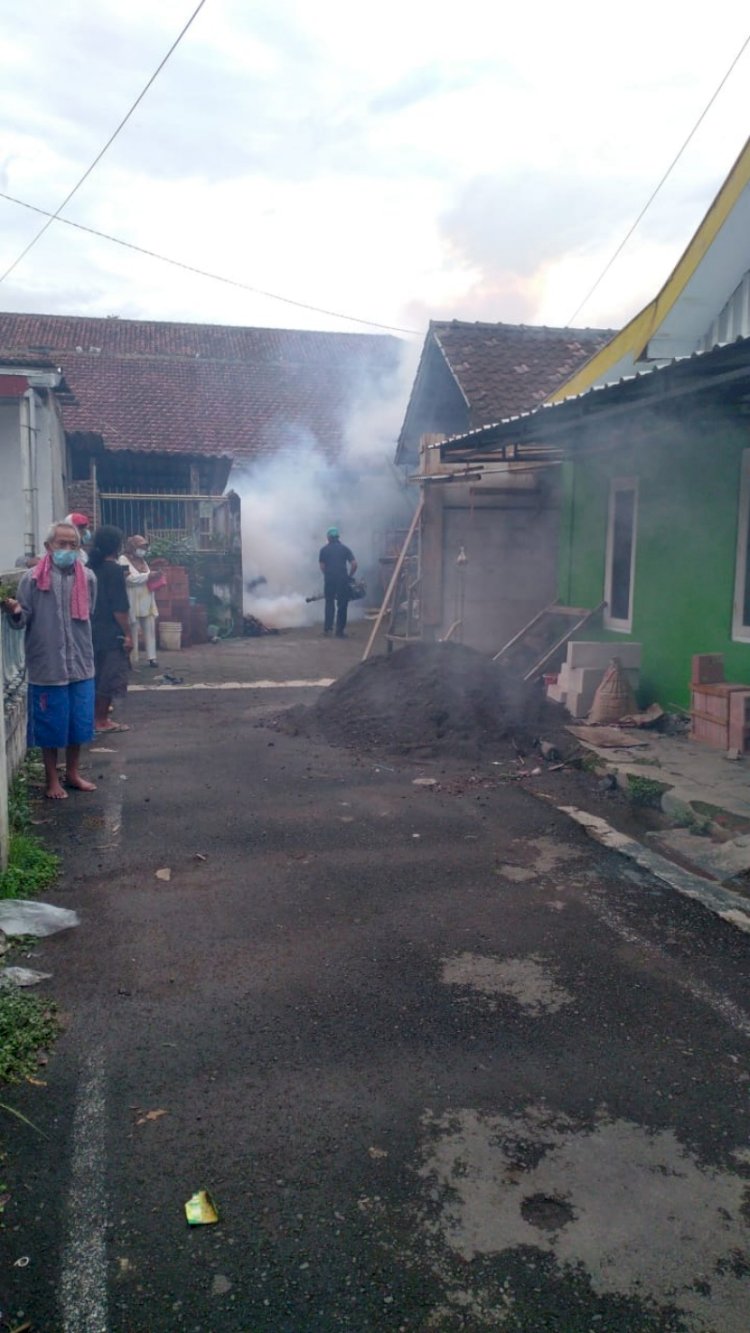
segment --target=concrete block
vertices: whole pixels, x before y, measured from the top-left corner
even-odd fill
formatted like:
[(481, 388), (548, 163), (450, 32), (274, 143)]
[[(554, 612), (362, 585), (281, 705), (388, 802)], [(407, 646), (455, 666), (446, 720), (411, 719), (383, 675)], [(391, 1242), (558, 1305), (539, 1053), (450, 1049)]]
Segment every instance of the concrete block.
[(618, 657), (623, 668), (637, 669), (641, 666), (642, 645), (631, 641), (617, 642), (602, 642), (570, 641), (567, 646), (567, 654), (566, 661), (569, 667), (599, 668), (603, 671), (614, 656)]

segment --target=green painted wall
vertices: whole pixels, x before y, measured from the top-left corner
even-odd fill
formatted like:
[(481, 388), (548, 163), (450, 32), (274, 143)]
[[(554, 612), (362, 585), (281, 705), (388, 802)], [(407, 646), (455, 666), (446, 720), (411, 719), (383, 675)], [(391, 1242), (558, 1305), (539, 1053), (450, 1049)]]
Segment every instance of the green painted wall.
[(641, 702), (645, 705), (654, 700), (689, 707), (690, 656), (699, 652), (723, 652), (727, 679), (750, 684), (750, 644), (732, 642), (731, 636), (741, 460), (742, 448), (750, 448), (750, 426), (704, 425), (700, 427), (685, 425), (627, 444), (564, 465), (559, 598), (568, 605), (595, 606), (604, 596), (606, 538), (610, 480), (615, 477), (638, 477), (639, 485), (632, 635), (600, 631), (590, 637), (618, 641), (632, 639), (642, 643)]

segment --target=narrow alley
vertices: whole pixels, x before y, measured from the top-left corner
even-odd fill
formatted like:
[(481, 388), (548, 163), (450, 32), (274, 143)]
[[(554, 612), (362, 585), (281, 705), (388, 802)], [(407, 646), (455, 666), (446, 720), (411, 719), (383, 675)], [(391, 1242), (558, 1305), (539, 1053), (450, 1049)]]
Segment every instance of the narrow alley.
[[(47, 833), (65, 860), (57, 901), (80, 912), (80, 927), (40, 942), (33, 955), (48, 971), (67, 1026), (38, 1087), (20, 1090), (14, 1101), (48, 1138), (17, 1133), (4, 1243), (14, 1261), (2, 1316), (43, 1331), (134, 1333), (439, 1329), (692, 1330), (745, 1333), (749, 1272), (747, 1093), (750, 1010), (747, 936), (590, 842), (582, 830), (541, 800), (508, 785), (477, 789), (458, 766), (394, 763), (286, 735), (261, 724), (312, 688), (250, 688), (239, 690), (145, 690), (127, 701), (130, 733), (105, 738), (90, 757), (98, 793), (42, 812)], [(285, 637), (279, 665), (296, 661), (296, 679), (331, 671), (334, 647), (302, 633)], [(188, 1227), (183, 1204), (199, 1189), (209, 1190), (220, 1214), (217, 1225)], [(249, 676), (272, 674), (274, 644), (245, 653)], [(438, 787), (413, 783), (427, 772)]]

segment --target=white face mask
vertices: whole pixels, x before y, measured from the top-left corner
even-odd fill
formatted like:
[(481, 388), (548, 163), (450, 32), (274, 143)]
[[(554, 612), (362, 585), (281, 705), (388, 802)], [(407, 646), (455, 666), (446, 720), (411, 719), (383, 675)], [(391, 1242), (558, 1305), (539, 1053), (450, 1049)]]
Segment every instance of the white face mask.
[(137, 557), (143, 559), (147, 553), (147, 548), (137, 549), (135, 553)]

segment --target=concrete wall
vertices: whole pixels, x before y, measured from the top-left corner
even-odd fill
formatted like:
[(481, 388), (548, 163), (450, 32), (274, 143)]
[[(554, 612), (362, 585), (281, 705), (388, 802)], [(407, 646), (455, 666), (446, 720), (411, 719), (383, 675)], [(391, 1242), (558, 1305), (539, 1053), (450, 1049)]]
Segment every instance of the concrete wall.
[(21, 459), (19, 399), (0, 400), (0, 570), (13, 568), (15, 560), (24, 553), (24, 515)]
[(586, 630), (586, 638), (631, 639), (642, 643), (641, 701), (689, 707), (690, 656), (697, 653), (723, 652), (727, 679), (750, 683), (750, 644), (731, 640), (741, 459), (743, 448), (750, 448), (750, 425), (731, 425), (719, 418), (693, 424), (680, 424), (649, 437), (623, 431), (616, 448), (593, 453), (565, 466), (559, 589), (561, 600), (572, 605), (593, 606), (603, 598), (610, 480), (614, 477), (637, 477), (639, 485), (631, 634)]
[[(47, 391), (35, 392), (34, 428), (33, 439), (36, 461), (36, 511), (37, 519), (36, 546), (38, 552), (51, 522), (67, 514), (65, 484), (65, 439), (61, 419), (53, 395)], [(0, 569), (13, 569), (16, 558), (24, 554), (24, 505), (22, 459), (21, 409), (20, 399), (0, 400)]]
[[(463, 626), (457, 636), (462, 642), (483, 651), (496, 652), (556, 596), (559, 511), (551, 508), (534, 512), (525, 507), (509, 505), (501, 510), (491, 508), (471, 510), (447, 507), (444, 516), (444, 628), (459, 617), (460, 581), (463, 576)], [(468, 558), (463, 568), (455, 560), (462, 544)]]
[[(491, 485), (454, 483), (444, 487), (427, 484), (429, 492), (423, 541), (422, 582), (426, 626), (437, 637), (444, 635), (455, 620), (463, 621), (453, 637), (481, 651), (496, 652), (557, 595), (557, 568), (559, 537), (559, 499), (556, 474), (550, 472), (494, 478)], [(468, 560), (459, 566), (457, 559), (462, 546)]]
[(42, 540), (50, 523), (68, 513), (65, 482), (66, 478), (66, 456), (64, 432), (52, 393), (36, 393), (35, 399), (38, 505), (40, 531), (38, 540)]

